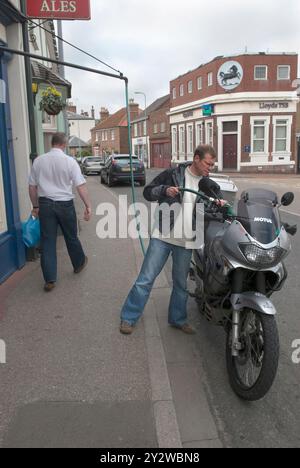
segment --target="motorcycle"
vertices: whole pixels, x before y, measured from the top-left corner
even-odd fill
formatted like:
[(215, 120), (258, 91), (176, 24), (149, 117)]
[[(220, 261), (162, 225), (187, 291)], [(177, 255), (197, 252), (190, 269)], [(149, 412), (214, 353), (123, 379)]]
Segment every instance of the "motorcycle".
[[(226, 345), (226, 361), (230, 384), (234, 392), (241, 398), (248, 401), (256, 401), (262, 399), (272, 387), (277, 372), (279, 359), (279, 336), (275, 317), (277, 312), (270, 298), (273, 293), (281, 290), (287, 278), (287, 271), (283, 261), (291, 251), (291, 242), (288, 234), (295, 235), (298, 227), (281, 223), (279, 207), (288, 206), (294, 201), (294, 194), (290, 192), (285, 194), (279, 203), (276, 193), (265, 189), (252, 189), (243, 192), (239, 201), (236, 215), (230, 205), (221, 206), (216, 198), (206, 196), (201, 192), (197, 195), (205, 202), (206, 210), (205, 235), (205, 245), (194, 251), (191, 273), (191, 277), (196, 283), (195, 297), (200, 313), (212, 324), (224, 327), (227, 336)], [(204, 184), (214, 183), (207, 179), (203, 179)]]

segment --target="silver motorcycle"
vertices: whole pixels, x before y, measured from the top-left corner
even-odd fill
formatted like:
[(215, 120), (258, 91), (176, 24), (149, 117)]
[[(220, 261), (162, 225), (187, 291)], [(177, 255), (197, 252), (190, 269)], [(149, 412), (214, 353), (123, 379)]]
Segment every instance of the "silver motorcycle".
[[(263, 398), (272, 386), (277, 372), (279, 357), (279, 336), (275, 318), (276, 310), (270, 298), (274, 292), (281, 290), (287, 278), (287, 272), (283, 261), (292, 249), (289, 235), (294, 235), (297, 231), (297, 227), (281, 223), (279, 207), (290, 205), (294, 199), (294, 193), (288, 193), (283, 196), (280, 205), (276, 193), (263, 189), (252, 189), (243, 192), (237, 206), (237, 214), (233, 213), (232, 208), (227, 206), (220, 208), (215, 199), (198, 194), (206, 204), (206, 212), (205, 245), (194, 253), (192, 265), (191, 276), (196, 282), (195, 298), (201, 313), (210, 323), (225, 327), (227, 335), (226, 354), (227, 366), (231, 387), (240, 398), (250, 401), (255, 401)], [(205, 183), (210, 183), (208, 178)]]

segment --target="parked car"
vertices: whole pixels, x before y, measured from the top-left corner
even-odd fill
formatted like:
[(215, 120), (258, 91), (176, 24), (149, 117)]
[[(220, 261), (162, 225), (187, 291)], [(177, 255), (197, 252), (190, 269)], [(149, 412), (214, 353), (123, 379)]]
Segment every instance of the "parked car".
[(92, 173), (100, 174), (104, 166), (104, 162), (101, 158), (97, 157), (85, 157), (81, 167), (82, 167), (82, 172), (84, 175), (88, 175)]
[[(102, 183), (104, 183), (111, 187), (113, 184), (120, 182), (125, 182), (129, 183), (131, 180), (130, 161), (130, 157), (127, 153), (126, 155), (113, 155), (109, 157), (104, 166), (101, 172), (100, 178)], [(134, 177), (134, 181), (139, 182), (141, 186), (145, 186), (146, 182), (146, 176), (144, 163), (137, 158), (136, 156), (132, 156), (133, 173)]]

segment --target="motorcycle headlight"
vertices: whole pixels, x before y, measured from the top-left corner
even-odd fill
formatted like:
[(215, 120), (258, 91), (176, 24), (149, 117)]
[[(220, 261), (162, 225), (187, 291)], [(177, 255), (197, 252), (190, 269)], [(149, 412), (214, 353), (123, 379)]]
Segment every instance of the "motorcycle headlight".
[(280, 262), (281, 258), (285, 255), (286, 251), (278, 246), (268, 249), (264, 249), (258, 245), (251, 243), (253, 244), (239, 244), (240, 249), (247, 261), (251, 264), (256, 267), (266, 267), (266, 266), (270, 267), (274, 266)]

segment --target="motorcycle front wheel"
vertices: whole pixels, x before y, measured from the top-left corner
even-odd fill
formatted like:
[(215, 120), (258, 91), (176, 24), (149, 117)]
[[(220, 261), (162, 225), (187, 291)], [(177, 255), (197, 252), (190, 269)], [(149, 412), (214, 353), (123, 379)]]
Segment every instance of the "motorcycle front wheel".
[(247, 310), (241, 311), (241, 322), (239, 334), (242, 347), (238, 356), (232, 356), (232, 330), (231, 326), (227, 329), (226, 358), (230, 384), (234, 392), (241, 398), (248, 401), (256, 401), (262, 399), (268, 392), (272, 386), (275, 379), (278, 367), (279, 357), (279, 339), (276, 321), (274, 316), (268, 316), (253, 310)]

